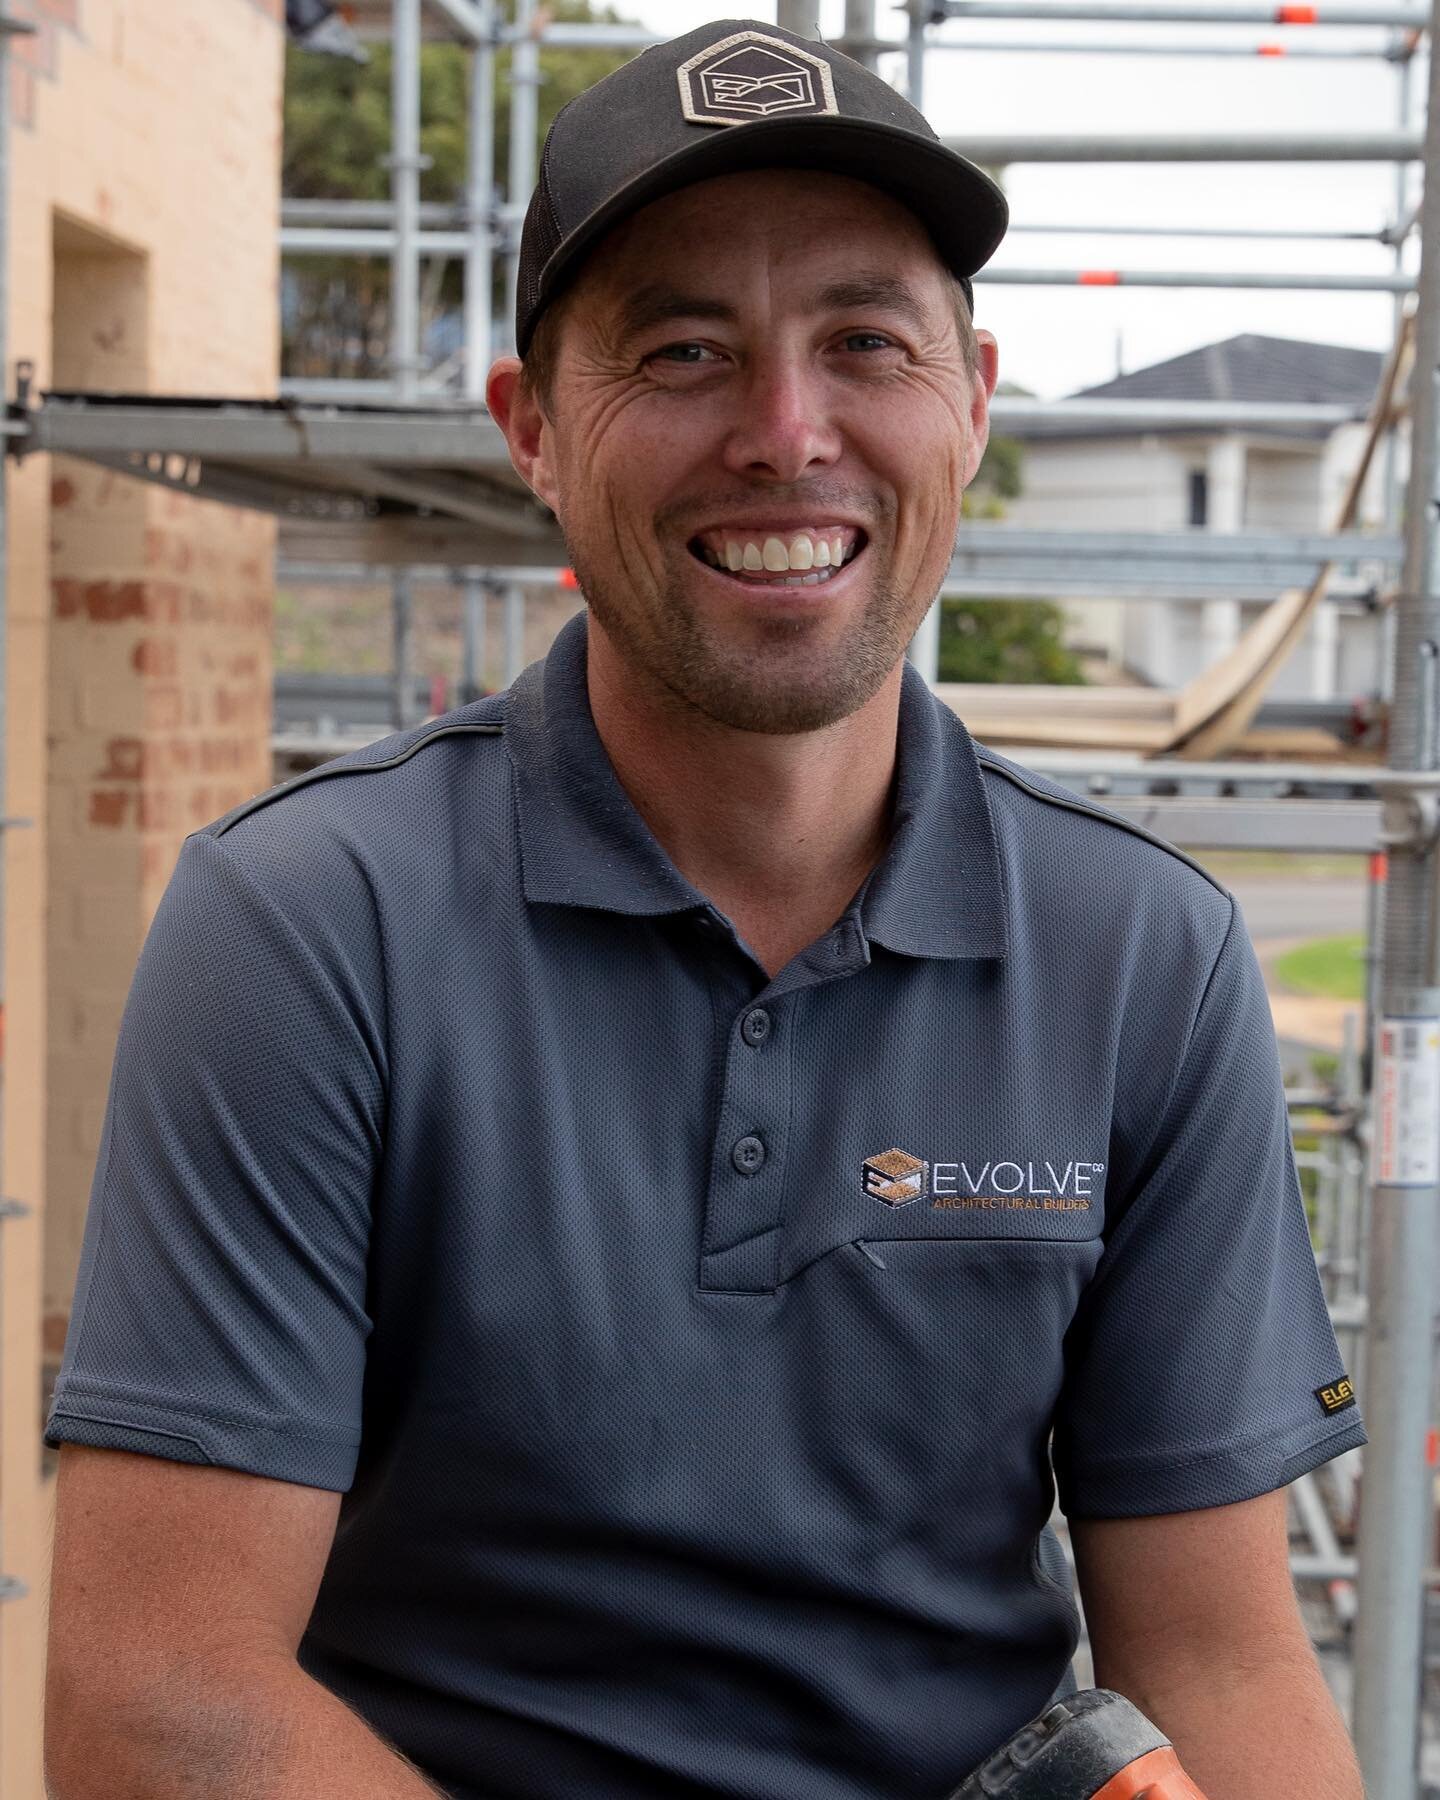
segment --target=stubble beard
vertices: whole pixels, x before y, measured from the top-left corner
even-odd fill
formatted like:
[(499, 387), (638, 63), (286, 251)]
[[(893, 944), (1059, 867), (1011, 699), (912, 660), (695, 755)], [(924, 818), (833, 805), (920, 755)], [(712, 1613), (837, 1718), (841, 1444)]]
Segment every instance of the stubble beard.
[[(824, 729), (851, 715), (873, 697), (902, 656), (925, 610), (891, 584), (888, 568), (875, 571), (872, 595), (850, 632), (839, 641), (809, 650), (806, 641), (817, 634), (805, 620), (762, 621), (757, 637), (744, 647), (725, 643), (720, 633), (703, 619), (688, 595), (684, 568), (673, 568), (652, 609), (638, 615), (588, 572), (583, 552), (573, 544), (569, 550), (578, 583), (595, 617), (640, 679), (714, 722), (738, 730), (774, 735), (790, 735)], [(872, 540), (864, 555), (878, 554)]]

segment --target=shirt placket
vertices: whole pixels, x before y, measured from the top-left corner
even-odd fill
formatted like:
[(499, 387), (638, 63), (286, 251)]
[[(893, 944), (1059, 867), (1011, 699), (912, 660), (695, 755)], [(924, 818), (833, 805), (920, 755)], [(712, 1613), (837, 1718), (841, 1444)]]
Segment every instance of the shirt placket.
[(848, 917), (793, 961), (760, 994), (747, 994), (742, 983), (726, 981), (717, 993), (727, 1033), (699, 1266), (699, 1286), (702, 1291), (757, 1295), (773, 1293), (778, 1286), (796, 1072), (796, 1026), (805, 989), (863, 967), (869, 956), (858, 921)]

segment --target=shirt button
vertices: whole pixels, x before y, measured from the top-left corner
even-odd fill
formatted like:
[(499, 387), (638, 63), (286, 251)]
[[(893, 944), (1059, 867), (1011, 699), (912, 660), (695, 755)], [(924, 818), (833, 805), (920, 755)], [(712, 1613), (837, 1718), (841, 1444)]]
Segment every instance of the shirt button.
[(759, 1171), (766, 1158), (765, 1146), (759, 1138), (751, 1134), (736, 1141), (732, 1149), (732, 1163), (741, 1174), (748, 1176), (753, 1175)]
[(744, 1041), (752, 1047), (757, 1047), (766, 1041), (771, 1031), (771, 1017), (765, 1009), (756, 1007), (746, 1014), (741, 1025), (741, 1034)]

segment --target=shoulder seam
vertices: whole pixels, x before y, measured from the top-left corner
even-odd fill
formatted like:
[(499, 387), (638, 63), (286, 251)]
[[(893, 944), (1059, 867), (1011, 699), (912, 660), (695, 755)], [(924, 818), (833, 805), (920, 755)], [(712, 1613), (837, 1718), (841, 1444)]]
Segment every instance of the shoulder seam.
[(427, 733), (391, 756), (369, 762), (331, 763), (304, 772), (243, 803), (209, 826), (202, 828), (202, 834), (219, 838), (233, 826), (262, 808), (300, 789), (323, 779), (395, 768), (408, 760), (427, 745), (443, 737), (455, 735), (502, 735), (504, 725), (498, 721), (478, 721), (445, 725)]
[(1063, 797), (1031, 783), (1017, 770), (982, 753), (977, 758), (981, 767), (1003, 778), (1043, 802), (1089, 816), (1125, 831), (1150, 843), (1191, 867), (1221, 894), (1233, 901), (1228, 889), (1200, 863), (1172, 843), (1131, 820), (1087, 800), (1081, 795), (1067, 793)]

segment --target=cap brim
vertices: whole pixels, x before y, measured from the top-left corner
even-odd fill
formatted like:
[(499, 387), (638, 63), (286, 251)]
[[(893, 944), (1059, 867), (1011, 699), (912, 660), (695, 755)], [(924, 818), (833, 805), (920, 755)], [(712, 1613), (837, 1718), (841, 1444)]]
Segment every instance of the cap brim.
[(694, 183), (723, 174), (770, 167), (800, 168), (851, 176), (894, 195), (925, 224), (947, 266), (959, 277), (971, 276), (992, 257), (1009, 224), (1006, 195), (986, 173), (936, 140), (896, 127), (858, 119), (809, 117), (795, 120), (775, 119), (719, 128), (652, 167), (619, 190), (561, 241), (545, 265), (521, 353), (525, 352), (536, 321), (604, 235), (643, 206)]

